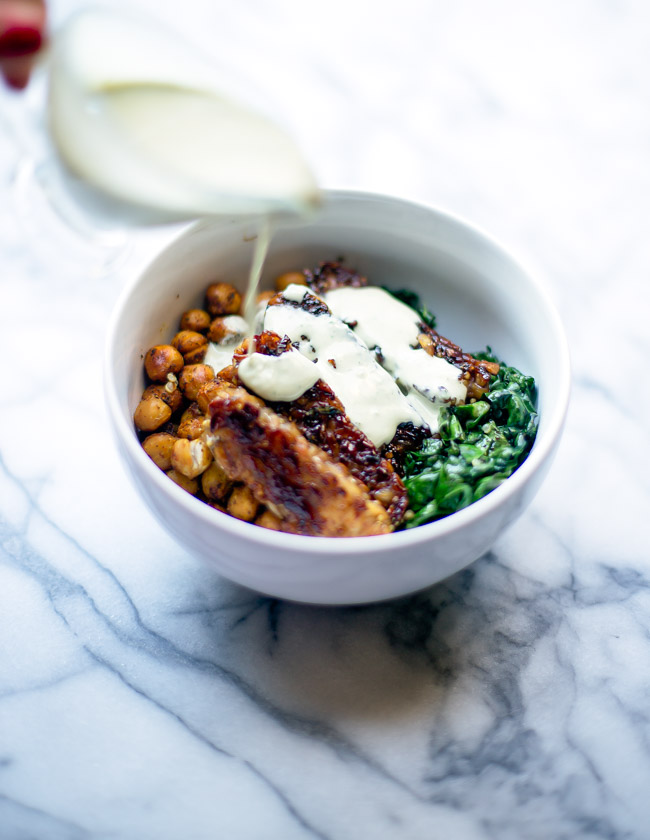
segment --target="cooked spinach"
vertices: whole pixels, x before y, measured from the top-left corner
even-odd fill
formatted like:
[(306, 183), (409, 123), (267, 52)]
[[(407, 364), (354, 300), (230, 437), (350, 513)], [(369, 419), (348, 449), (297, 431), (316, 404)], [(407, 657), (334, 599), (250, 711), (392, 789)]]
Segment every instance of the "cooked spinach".
[[(536, 391), (534, 379), (501, 362), (499, 373), (495, 375), (484, 398), (470, 404), (443, 408), (440, 415), (439, 438), (429, 438), (420, 450), (406, 456), (404, 481), (414, 516), (405, 523), (410, 528), (447, 516), (481, 498), (505, 481), (524, 461), (533, 444), (537, 430)], [(498, 361), (489, 351), (475, 357), (488, 361)]]
[(391, 290), (384, 287), (385, 291), (388, 291), (391, 295), (416, 311), (423, 322), (433, 329), (435, 329), (436, 323), (436, 317), (427, 309), (426, 305), (422, 304), (418, 294), (408, 289)]

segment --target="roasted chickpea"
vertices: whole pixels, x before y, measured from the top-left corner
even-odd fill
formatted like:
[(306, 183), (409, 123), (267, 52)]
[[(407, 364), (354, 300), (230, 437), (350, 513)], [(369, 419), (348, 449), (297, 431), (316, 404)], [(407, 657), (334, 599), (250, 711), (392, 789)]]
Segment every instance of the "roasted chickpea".
[(242, 300), (239, 293), (232, 285), (222, 282), (218, 282), (210, 285), (206, 291), (206, 308), (212, 316), (231, 314), (237, 314), (240, 309)]
[(208, 350), (208, 344), (207, 342), (184, 355), (185, 365), (194, 365), (202, 363)]
[(172, 382), (164, 385), (158, 384), (148, 386), (143, 393), (142, 398), (144, 400), (154, 397), (162, 400), (170, 406), (172, 413), (176, 411), (181, 407), (183, 399), (182, 394), (177, 384)]
[(223, 386), (220, 380), (213, 379), (203, 385), (199, 390), (196, 398), (200, 411), (203, 415), (207, 415), (209, 405)]
[(281, 520), (270, 511), (266, 510), (255, 519), (255, 524), (268, 529), (278, 531), (280, 530)]
[(230, 514), (235, 517), (245, 521), (252, 521), (255, 517), (259, 506), (250, 489), (245, 485), (238, 485), (233, 489), (227, 504), (227, 509)]
[(207, 338), (199, 332), (188, 330), (182, 330), (176, 334), (171, 341), (171, 345), (177, 349), (184, 356), (199, 347), (204, 347), (207, 343)]
[(154, 431), (170, 419), (172, 412), (170, 406), (162, 400), (155, 397), (141, 400), (134, 413), (134, 421), (137, 428), (142, 431)]
[(224, 322), (224, 316), (219, 316), (212, 320), (207, 333), (207, 337), (211, 342), (222, 343), (228, 334), (228, 330), (226, 325)]
[(201, 484), (203, 492), (208, 499), (212, 501), (221, 501), (226, 497), (232, 485), (232, 481), (228, 477), (220, 465), (213, 461), (201, 477)]
[(195, 479), (191, 479), (173, 469), (165, 474), (178, 485), (192, 495), (197, 495), (199, 491), (199, 482)]
[(144, 450), (159, 468), (164, 471), (171, 469), (172, 463), (171, 457), (173, 448), (177, 438), (173, 435), (166, 433), (156, 433), (147, 437), (142, 444)]
[(276, 290), (280, 292), (284, 291), (288, 286), (294, 284), (301, 285), (305, 285), (307, 284), (305, 276), (302, 272), (287, 272), (277, 277), (275, 281)]
[(181, 418), (177, 433), (179, 438), (185, 438), (191, 440), (199, 438), (202, 434), (205, 427), (206, 419), (197, 403), (192, 403), (183, 414)]
[(171, 459), (172, 465), (175, 470), (188, 478), (193, 479), (205, 472), (212, 460), (212, 455), (209, 449), (202, 439), (197, 439), (191, 440), (180, 438), (175, 441), (172, 452)]
[[(233, 388), (239, 386), (239, 381), (237, 372), (238, 368), (235, 364), (231, 364), (220, 370), (219, 373), (219, 380), (224, 387), (229, 387)], [(247, 347), (247, 341), (244, 346)]]
[(241, 330), (238, 330), (229, 325), (225, 316), (217, 316), (211, 323), (207, 335), (208, 339), (213, 342), (222, 343), (228, 340), (233, 340), (242, 335)]
[(201, 332), (205, 332), (209, 327), (211, 319), (209, 313), (201, 309), (192, 309), (183, 313), (180, 322), (180, 329)]
[(179, 384), (185, 397), (191, 400), (196, 400), (199, 391), (202, 386), (215, 378), (214, 370), (211, 366), (202, 364), (197, 364), (193, 365), (188, 365), (184, 367), (179, 377)]
[(144, 363), (146, 372), (150, 379), (156, 382), (165, 382), (169, 373), (176, 374), (183, 368), (184, 362), (182, 355), (176, 348), (170, 345), (158, 345), (149, 349), (145, 355)]

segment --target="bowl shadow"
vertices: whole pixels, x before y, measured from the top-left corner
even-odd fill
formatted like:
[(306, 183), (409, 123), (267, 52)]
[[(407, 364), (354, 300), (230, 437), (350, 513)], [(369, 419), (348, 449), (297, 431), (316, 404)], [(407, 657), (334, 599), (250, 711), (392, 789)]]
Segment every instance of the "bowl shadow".
[[(486, 653), (476, 649), (476, 640), (482, 638), (489, 615), (482, 603), (482, 587), (476, 587), (477, 570), (491, 559), (489, 552), (478, 563), (423, 591), (395, 600), (376, 604), (333, 608), (300, 604), (266, 597), (225, 581), (219, 586), (221, 607), (217, 612), (206, 611), (202, 618), (205, 634), (203, 644), (218, 652), (219, 663), (235, 672), (271, 704), (289, 713), (332, 722), (350, 721), (385, 722), (432, 714), (464, 678), (465, 669), (478, 667), (471, 652), (480, 658)], [(224, 599), (232, 607), (224, 611)]]

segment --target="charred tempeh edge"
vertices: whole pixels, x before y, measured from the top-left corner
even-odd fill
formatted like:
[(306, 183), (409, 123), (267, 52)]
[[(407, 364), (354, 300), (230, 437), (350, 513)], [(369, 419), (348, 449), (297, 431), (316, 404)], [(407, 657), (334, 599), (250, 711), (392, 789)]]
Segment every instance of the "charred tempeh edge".
[(321, 263), (314, 271), (306, 269), (304, 273), (308, 286), (317, 294), (321, 295), (338, 288), (347, 287), (362, 287), (368, 284), (368, 279), (355, 271), (347, 268), (337, 261)]
[(259, 399), (242, 388), (223, 383), (210, 404), (211, 431), (207, 439), (214, 457), (230, 478), (244, 482), (251, 490), (254, 496), (280, 518), (282, 531), (313, 536), (344, 537), (376, 535), (392, 532), (393, 527), (387, 512), (380, 503), (370, 498), (367, 488), (321, 449), (308, 441), (294, 423), (281, 417)]
[(460, 378), (467, 388), (466, 402), (483, 398), (489, 387), (491, 376), (499, 372), (499, 363), (479, 360), (464, 352), (460, 347), (441, 335), (434, 329), (422, 321), (419, 325), (420, 332), (419, 339), (420, 344), (429, 355), (442, 358), (459, 368), (462, 372)]
[[(367, 487), (371, 497), (381, 503), (385, 507), (394, 526), (401, 522), (408, 506), (408, 497), (404, 485), (388, 459), (381, 454), (367, 436), (350, 421), (342, 404), (324, 381), (320, 380), (294, 402), (266, 402), (275, 412), (295, 423), (307, 440), (324, 451), (336, 461), (346, 466), (350, 473)], [(276, 356), (291, 349), (291, 344), (287, 337), (281, 338), (271, 331), (265, 331), (255, 338), (255, 348), (258, 353)], [(233, 363), (238, 364), (244, 357), (247, 348), (243, 345), (237, 348)], [(228, 377), (234, 382), (232, 371), (228, 371)]]
[[(467, 401), (481, 399), (488, 390), (491, 376), (497, 374), (500, 366), (496, 363), (479, 360), (466, 353), (458, 346), (422, 321), (419, 325), (420, 331), (420, 344), (429, 355), (443, 358), (461, 370), (460, 378), (467, 388)], [(324, 262), (315, 271), (305, 270), (304, 274), (308, 285), (316, 294), (323, 294), (344, 287), (360, 287), (368, 285), (367, 279), (355, 271), (344, 267), (338, 262)], [(405, 447), (401, 447), (402, 453)]]

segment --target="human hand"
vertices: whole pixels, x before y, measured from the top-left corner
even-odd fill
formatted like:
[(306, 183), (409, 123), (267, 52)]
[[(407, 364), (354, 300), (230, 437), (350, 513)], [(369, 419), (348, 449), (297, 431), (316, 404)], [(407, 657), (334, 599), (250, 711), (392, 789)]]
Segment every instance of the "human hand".
[(0, 73), (8, 84), (15, 89), (22, 89), (27, 85), (36, 56), (44, 42), (44, 35), (46, 19), (45, 0), (0, 0)]

